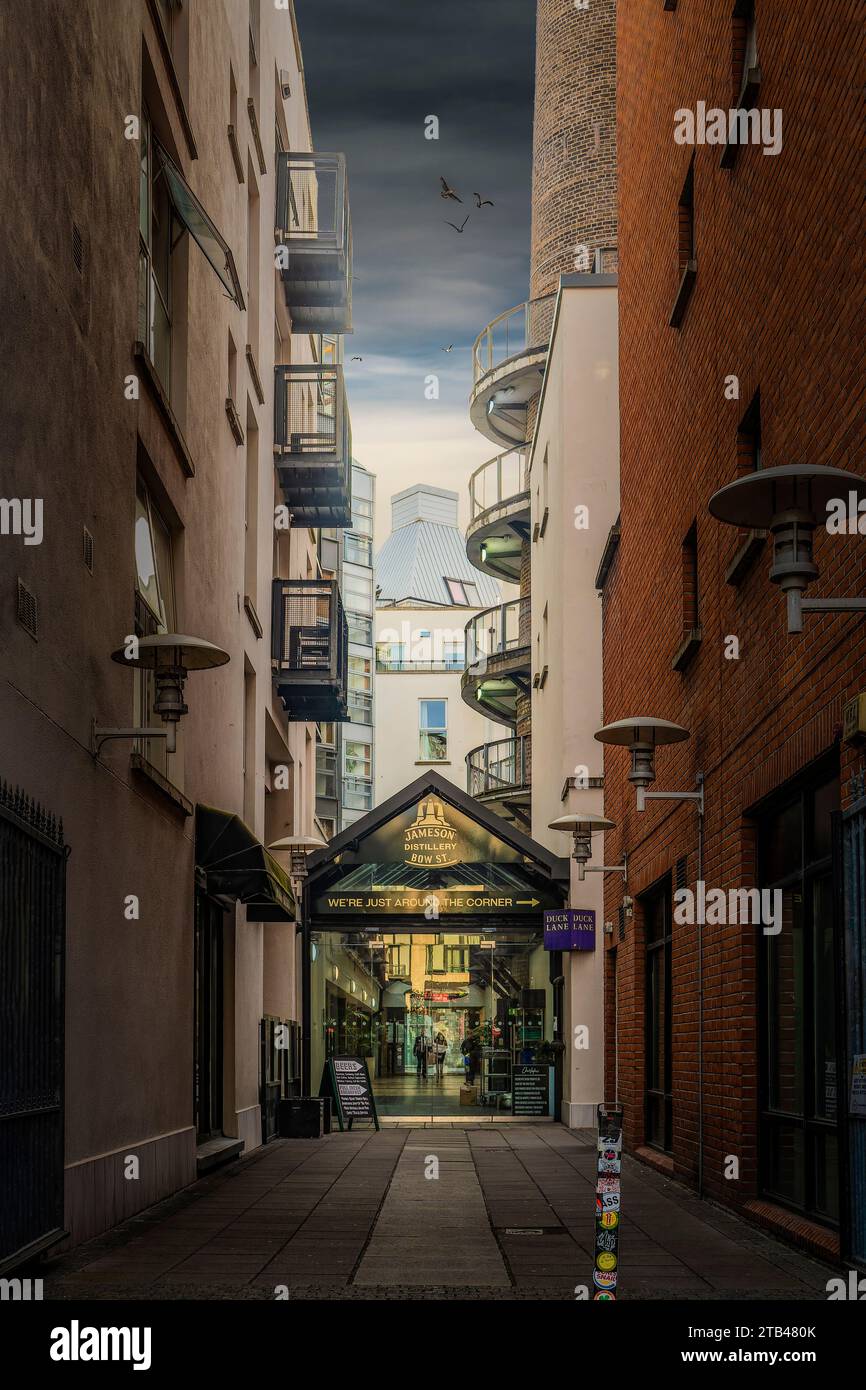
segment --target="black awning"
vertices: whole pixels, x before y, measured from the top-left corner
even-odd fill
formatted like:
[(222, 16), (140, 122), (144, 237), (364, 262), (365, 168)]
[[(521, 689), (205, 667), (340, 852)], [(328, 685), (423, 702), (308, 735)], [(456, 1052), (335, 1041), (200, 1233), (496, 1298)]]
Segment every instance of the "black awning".
[(247, 907), (247, 918), (251, 921), (295, 921), (295, 903), (290, 880), (285, 872), (242, 820), (235, 814), (199, 804), (196, 808), (196, 864), (206, 875), (208, 892), (236, 899)]

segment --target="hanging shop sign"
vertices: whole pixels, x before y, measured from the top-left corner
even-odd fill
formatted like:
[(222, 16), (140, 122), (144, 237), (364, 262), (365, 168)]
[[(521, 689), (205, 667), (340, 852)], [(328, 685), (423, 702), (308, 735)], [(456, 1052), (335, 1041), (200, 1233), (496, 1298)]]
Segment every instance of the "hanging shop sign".
[(372, 1120), (377, 1131), (380, 1127), (366, 1059), (348, 1056), (332, 1056), (326, 1061), (323, 1071), (319, 1096), (330, 1096), (341, 1132), (347, 1122), (350, 1131), (354, 1120)]
[(596, 1212), (593, 1280), (596, 1290), (595, 1299), (615, 1300), (619, 1269), (620, 1190), (622, 1149), (622, 1110), (598, 1105)]
[(595, 924), (595, 911), (591, 909), (566, 909), (544, 912), (544, 947), (548, 950), (594, 951), (596, 943)]
[(515, 1064), (512, 1069), (512, 1115), (517, 1116), (539, 1116), (553, 1114), (554, 1070), (552, 1066), (533, 1064)]

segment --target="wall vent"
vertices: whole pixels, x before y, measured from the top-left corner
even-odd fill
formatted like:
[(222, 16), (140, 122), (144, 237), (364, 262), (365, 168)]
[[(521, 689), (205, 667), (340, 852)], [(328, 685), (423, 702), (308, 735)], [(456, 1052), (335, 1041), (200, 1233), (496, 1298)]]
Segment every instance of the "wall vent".
[(85, 525), (83, 528), (83, 560), (86, 568), (92, 575), (94, 563), (94, 538)]
[(684, 889), (687, 885), (687, 857), (683, 856), (676, 862), (675, 873), (675, 889), (678, 890)]
[(38, 600), (35, 594), (19, 578), (17, 582), (17, 619), (25, 629), (34, 639), (38, 641)]
[(79, 274), (83, 274), (84, 256), (84, 249), (82, 233), (80, 228), (77, 223), (73, 220), (72, 229), (72, 254), (74, 263)]
[(620, 905), (618, 909), (618, 940), (622, 943), (625, 939), (625, 909), (623, 905)]

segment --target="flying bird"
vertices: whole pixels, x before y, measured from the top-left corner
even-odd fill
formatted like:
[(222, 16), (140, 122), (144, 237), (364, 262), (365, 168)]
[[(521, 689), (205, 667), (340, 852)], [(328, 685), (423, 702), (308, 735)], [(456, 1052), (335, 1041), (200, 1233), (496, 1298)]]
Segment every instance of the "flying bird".
[(440, 194), (443, 199), (451, 199), (462, 203), (463, 200), (457, 194), (449, 185), (444, 177), (440, 176), (441, 189)]
[(469, 215), (467, 215), (462, 224), (458, 227), (452, 222), (445, 219), (447, 225), (451, 226), (455, 231), (462, 234), (469, 219)]
[(494, 202), (491, 200), (483, 198), (477, 191), (473, 195), (476, 201), (476, 207), (479, 209), (484, 206), (495, 206)]
[(448, 346), (440, 348), (440, 351), (447, 353), (450, 353), (453, 349), (453, 344), (448, 345)]
[(350, 358), (351, 361), (359, 361), (359, 362), (363, 361), (363, 357), (361, 356), (355, 355)]

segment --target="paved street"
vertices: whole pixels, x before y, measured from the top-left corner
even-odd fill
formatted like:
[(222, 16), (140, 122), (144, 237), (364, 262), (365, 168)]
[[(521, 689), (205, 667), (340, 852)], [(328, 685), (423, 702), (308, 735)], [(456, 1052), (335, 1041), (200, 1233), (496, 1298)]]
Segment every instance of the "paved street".
[[(289, 1298), (574, 1298), (576, 1285), (591, 1285), (596, 1145), (592, 1133), (575, 1134), (558, 1125), (454, 1123), (423, 1127), (388, 1125), (378, 1133), (366, 1129), (313, 1141), (281, 1139), (55, 1262), (45, 1273), (45, 1298), (272, 1299), (278, 1286), (286, 1286)], [(619, 1297), (629, 1299), (825, 1299), (829, 1268), (791, 1249), (626, 1157), (623, 1164)]]

